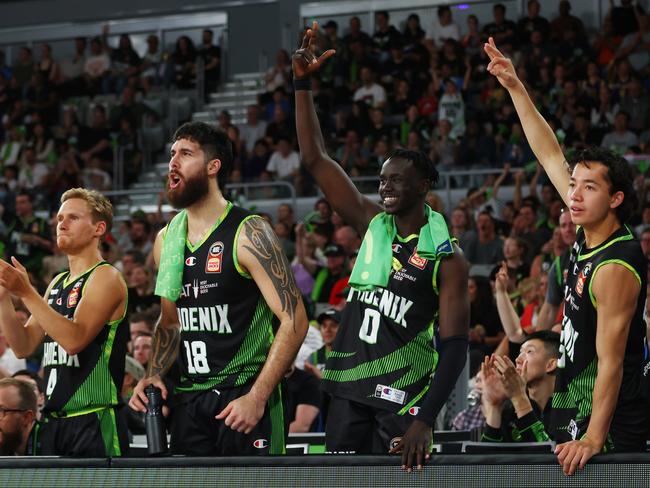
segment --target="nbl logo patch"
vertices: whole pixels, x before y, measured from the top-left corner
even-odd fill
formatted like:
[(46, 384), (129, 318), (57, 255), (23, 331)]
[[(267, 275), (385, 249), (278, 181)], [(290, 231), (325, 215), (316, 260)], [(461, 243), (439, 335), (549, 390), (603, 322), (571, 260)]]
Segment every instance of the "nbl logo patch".
[(258, 439), (253, 442), (253, 446), (258, 449), (263, 449), (267, 447), (268, 447), (269, 444), (267, 439)]
[(206, 273), (220, 273), (222, 268), (222, 261), (224, 248), (224, 244), (220, 241), (217, 241), (210, 246), (206, 263), (205, 270)]
[(579, 297), (582, 297), (585, 282), (591, 270), (592, 265), (590, 261), (585, 266), (580, 273), (578, 277), (576, 285), (575, 290)]

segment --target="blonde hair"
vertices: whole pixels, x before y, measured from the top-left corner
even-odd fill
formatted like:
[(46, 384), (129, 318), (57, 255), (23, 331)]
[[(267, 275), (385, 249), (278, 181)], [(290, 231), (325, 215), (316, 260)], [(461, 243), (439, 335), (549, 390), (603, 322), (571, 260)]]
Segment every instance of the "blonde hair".
[(61, 204), (68, 200), (76, 198), (84, 200), (87, 204), (91, 212), (92, 218), (94, 223), (101, 221), (106, 222), (106, 230), (104, 235), (107, 235), (111, 231), (113, 220), (113, 207), (110, 201), (104, 195), (97, 191), (83, 188), (72, 188), (63, 193), (61, 200)]

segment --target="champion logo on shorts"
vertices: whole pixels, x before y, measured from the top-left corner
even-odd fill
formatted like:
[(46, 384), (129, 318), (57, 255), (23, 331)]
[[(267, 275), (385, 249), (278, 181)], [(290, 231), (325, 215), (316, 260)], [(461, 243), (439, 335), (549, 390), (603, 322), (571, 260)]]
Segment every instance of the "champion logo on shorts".
[(408, 413), (413, 416), (417, 416), (420, 410), (420, 407), (411, 407), (410, 409), (409, 407)]
[(258, 439), (253, 442), (253, 446), (258, 449), (262, 449), (268, 447), (268, 440), (266, 439)]
[(393, 449), (393, 448), (397, 447), (400, 442), (402, 438), (400, 437), (395, 437), (391, 439), (389, 445), (389, 449)]

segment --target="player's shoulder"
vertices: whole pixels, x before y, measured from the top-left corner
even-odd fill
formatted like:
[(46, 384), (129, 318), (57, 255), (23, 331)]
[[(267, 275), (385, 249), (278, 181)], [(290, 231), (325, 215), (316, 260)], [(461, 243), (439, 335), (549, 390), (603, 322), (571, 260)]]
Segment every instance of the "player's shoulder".
[(126, 289), (126, 285), (122, 274), (118, 269), (108, 262), (104, 262), (99, 265), (94, 269), (93, 269), (88, 278), (89, 284), (93, 283), (103, 289), (110, 288)]

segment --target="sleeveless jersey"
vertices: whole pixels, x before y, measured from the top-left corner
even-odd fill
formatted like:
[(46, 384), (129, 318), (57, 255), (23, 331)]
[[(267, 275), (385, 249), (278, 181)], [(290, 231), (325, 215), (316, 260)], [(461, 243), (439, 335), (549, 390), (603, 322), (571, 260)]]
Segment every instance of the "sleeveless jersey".
[(323, 389), (331, 394), (402, 415), (407, 412), (417, 412), (416, 406), (428, 390), (431, 376), (435, 369), (437, 361), (437, 353), (434, 346), (434, 334), (438, 316), (438, 298), (436, 277), (440, 260), (433, 261), (422, 258), (416, 252), (418, 236), (405, 240), (396, 237), (393, 243), (393, 265), (387, 287), (365, 292), (350, 288), (340, 327), (327, 361), (323, 376)]
[[(125, 359), (129, 332), (125, 306), (125, 311), (121, 318), (108, 323), (103, 327), (95, 338), (81, 352), (70, 356), (50, 335), (45, 335), (43, 361), (46, 384), (46, 398), (45, 411), (60, 416), (78, 415), (88, 411), (118, 404), (125, 368)], [(86, 284), (94, 271), (100, 266), (110, 266), (109, 262), (101, 262), (71, 281), (69, 270), (57, 276), (49, 294), (48, 303), (54, 310), (69, 320), (73, 320), (76, 309), (83, 296)]]
[[(593, 392), (597, 374), (598, 360), (596, 352), (597, 303), (592, 291), (593, 280), (600, 267), (606, 264), (616, 263), (629, 269), (640, 283), (641, 288), (634, 315), (631, 321), (626, 346), (621, 387), (609, 434), (617, 429), (618, 421), (627, 418), (639, 418), (646, 407), (641, 398), (641, 375), (646, 326), (643, 317), (646, 297), (647, 275), (647, 262), (639, 244), (628, 227), (623, 226), (595, 249), (586, 248), (584, 229), (579, 229), (576, 242), (571, 250), (568, 273), (564, 289), (564, 313), (561, 336), (560, 356), (555, 389), (552, 401), (554, 422), (554, 439), (558, 442), (581, 438), (586, 432), (593, 406)], [(610, 436), (605, 448), (613, 448)]]
[(224, 214), (204, 240), (195, 246), (186, 245), (184, 258), (183, 287), (176, 305), (181, 327), (179, 356), (182, 376), (177, 391), (202, 391), (218, 386), (224, 388), (244, 386), (254, 380), (264, 364), (273, 340), (273, 326), (274, 316), (253, 279), (244, 272), (237, 260), (236, 242), (245, 221), (254, 216), (242, 208), (229, 204)]

